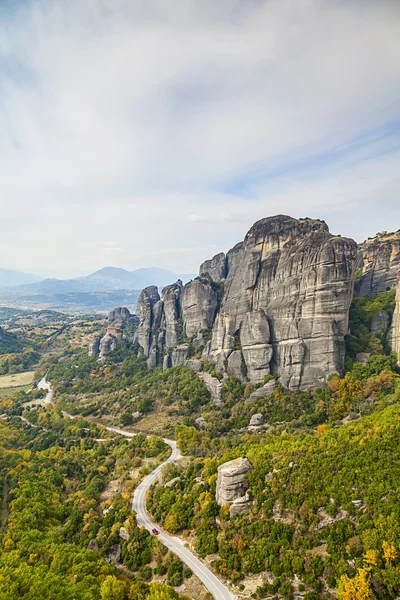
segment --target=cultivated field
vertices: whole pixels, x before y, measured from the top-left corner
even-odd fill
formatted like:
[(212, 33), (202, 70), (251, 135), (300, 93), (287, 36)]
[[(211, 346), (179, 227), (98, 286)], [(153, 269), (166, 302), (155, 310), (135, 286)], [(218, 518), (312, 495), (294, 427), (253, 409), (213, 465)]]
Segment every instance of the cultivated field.
[(24, 386), (28, 385), (33, 382), (34, 376), (34, 371), (28, 371), (22, 373), (0, 376), (0, 388), (11, 388)]

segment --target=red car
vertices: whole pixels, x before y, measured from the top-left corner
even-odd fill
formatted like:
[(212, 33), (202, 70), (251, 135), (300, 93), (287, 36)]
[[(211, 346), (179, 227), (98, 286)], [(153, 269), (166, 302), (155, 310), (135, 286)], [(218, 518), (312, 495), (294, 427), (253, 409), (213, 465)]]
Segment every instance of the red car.
[(154, 529), (153, 527), (152, 532), (154, 535), (159, 535), (159, 531), (155, 528)]

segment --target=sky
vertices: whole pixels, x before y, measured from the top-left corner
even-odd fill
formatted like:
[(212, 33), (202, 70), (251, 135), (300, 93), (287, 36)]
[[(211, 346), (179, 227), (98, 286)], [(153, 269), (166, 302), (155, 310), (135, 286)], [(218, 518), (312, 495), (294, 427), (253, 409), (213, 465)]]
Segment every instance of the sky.
[(257, 219), (277, 214), (326, 219), (331, 231), (361, 241), (379, 231), (400, 229), (400, 4), (399, 0), (136, 0), (0, 0), (0, 266), (24, 270), (44, 276), (73, 277), (110, 265), (129, 269), (154, 266), (195, 274), (200, 263), (239, 242)]

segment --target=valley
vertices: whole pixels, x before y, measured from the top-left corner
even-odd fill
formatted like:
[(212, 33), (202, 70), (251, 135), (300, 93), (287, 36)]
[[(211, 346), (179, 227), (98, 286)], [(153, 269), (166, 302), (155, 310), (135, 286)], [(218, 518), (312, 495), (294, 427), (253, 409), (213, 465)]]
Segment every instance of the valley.
[[(276, 218), (253, 227), (237, 251), (242, 253), (240, 260), (218, 256), (202, 265), (198, 279), (166, 286), (160, 295), (152, 285), (141, 292), (136, 315), (125, 307), (113, 308), (108, 316), (66, 315), (50, 311), (34, 312), (3, 309), (2, 318), (4, 353), (0, 357), (8, 384), (0, 398), (0, 441), (4, 450), (0, 460), (3, 504), (0, 573), (20, 557), (20, 582), (32, 581), (44, 571), (67, 598), (188, 598), (206, 600), (208, 591), (215, 598), (320, 600), (396, 599), (400, 591), (400, 457), (398, 443), (400, 427), (400, 370), (397, 351), (398, 291), (398, 233), (378, 237), (364, 247), (330, 235), (324, 222), (306, 222)], [(21, 512), (24, 503), (16, 501), (25, 476), (42, 514), (44, 489), (38, 466), (45, 463), (54, 512), (35, 523)], [(91, 595), (85, 596), (71, 569), (71, 555), (79, 554), (81, 578), (85, 581), (85, 561), (92, 563)], [(42, 551), (21, 529), (28, 518), (42, 541)], [(56, 558), (50, 558), (50, 539), (57, 540)]]

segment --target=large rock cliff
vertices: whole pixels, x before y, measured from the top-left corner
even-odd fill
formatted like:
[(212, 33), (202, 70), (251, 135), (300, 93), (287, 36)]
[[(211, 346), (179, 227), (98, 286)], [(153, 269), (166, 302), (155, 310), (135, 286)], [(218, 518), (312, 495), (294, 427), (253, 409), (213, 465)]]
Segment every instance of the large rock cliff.
[(214, 326), (212, 339), (204, 354), (221, 369), (235, 347), (240, 345), (250, 382), (259, 383), (270, 372), (280, 375), (281, 382), (291, 389), (302, 389), (323, 385), (330, 373), (343, 371), (344, 337), (347, 329), (348, 313), (353, 291), (353, 273), (356, 256), (356, 244), (351, 240), (331, 235), (325, 222), (308, 219), (298, 220), (282, 215), (261, 220), (251, 228), (242, 244), (236, 246), (227, 256), (228, 269), (222, 305)]
[(372, 296), (396, 287), (397, 274), (400, 268), (400, 229), (396, 232), (392, 233), (381, 233), (361, 244), (357, 262), (357, 266), (362, 269), (360, 278), (356, 285), (356, 294), (363, 296)]
[(160, 298), (156, 287), (145, 288), (139, 297), (137, 312), (140, 320), (135, 339), (144, 350), (150, 368), (163, 363), (164, 368), (177, 364), (189, 364), (192, 354), (202, 352), (202, 358), (214, 362), (220, 372), (229, 371), (247, 378), (253, 383), (262, 382), (265, 376), (271, 373), (278, 375), (282, 384), (292, 389), (304, 389), (324, 385), (329, 374), (343, 371), (344, 353), (344, 336), (347, 330), (349, 306), (352, 298), (356, 245), (353, 240), (331, 235), (325, 222), (308, 219), (299, 220), (280, 215), (259, 221), (250, 230), (244, 240), (227, 253), (218, 255), (201, 266), (200, 276), (183, 287), (181, 282), (165, 287)]
[(396, 292), (396, 303), (391, 325), (390, 336), (390, 342), (391, 348), (393, 352), (397, 352), (399, 366), (400, 364), (400, 270), (397, 277)]

